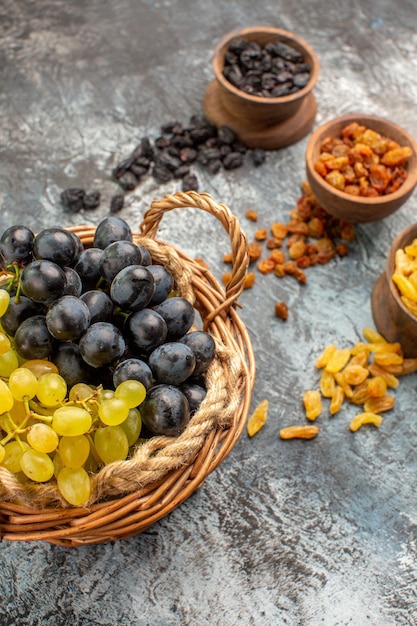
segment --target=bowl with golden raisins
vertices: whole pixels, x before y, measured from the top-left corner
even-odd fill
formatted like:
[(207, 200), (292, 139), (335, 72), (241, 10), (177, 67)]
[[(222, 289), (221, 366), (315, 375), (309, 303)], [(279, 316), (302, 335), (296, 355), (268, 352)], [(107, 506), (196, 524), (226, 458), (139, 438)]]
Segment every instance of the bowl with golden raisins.
[(319, 202), (329, 213), (338, 218), (353, 223), (373, 222), (384, 218), (398, 210), (411, 195), (417, 183), (417, 144), (414, 139), (405, 129), (386, 119), (372, 115), (350, 114), (333, 119), (318, 127), (309, 138), (306, 150), (306, 172), (312, 191)]

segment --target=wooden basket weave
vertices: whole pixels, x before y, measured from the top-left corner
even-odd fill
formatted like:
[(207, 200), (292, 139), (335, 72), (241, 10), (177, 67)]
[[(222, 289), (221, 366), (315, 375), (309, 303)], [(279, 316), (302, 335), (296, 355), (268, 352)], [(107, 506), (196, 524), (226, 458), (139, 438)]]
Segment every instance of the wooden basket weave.
[[(135, 535), (145, 530), (180, 504), (202, 485), (205, 479), (225, 458), (236, 443), (246, 422), (255, 374), (255, 361), (248, 332), (236, 311), (237, 299), (242, 291), (248, 265), (247, 241), (237, 219), (225, 205), (215, 202), (209, 194), (190, 192), (164, 196), (162, 200), (153, 202), (140, 225), (140, 233), (134, 233), (134, 241), (147, 246), (155, 262), (163, 263), (173, 273), (178, 294), (192, 302), (201, 317), (205, 328), (216, 341), (216, 356), (206, 375), (207, 396), (180, 437), (154, 437), (138, 447), (131, 459), (106, 465), (92, 477), (92, 494), (88, 504), (81, 508), (72, 507), (63, 500), (54, 484), (21, 484), (6, 468), (0, 467), (0, 533), (3, 540), (22, 541), (43, 540), (54, 544), (72, 546), (102, 543)], [(156, 239), (159, 224), (165, 212), (181, 208), (195, 208), (208, 212), (219, 220), (230, 237), (233, 265), (230, 281), (225, 290), (208, 269), (173, 246)], [(92, 246), (95, 227), (79, 226), (69, 228), (79, 236), (85, 247)]]

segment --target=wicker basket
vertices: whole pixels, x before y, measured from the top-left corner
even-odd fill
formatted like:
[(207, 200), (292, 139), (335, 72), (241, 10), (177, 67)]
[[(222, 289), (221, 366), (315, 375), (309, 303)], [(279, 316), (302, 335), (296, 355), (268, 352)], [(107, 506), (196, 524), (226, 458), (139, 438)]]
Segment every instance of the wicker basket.
[[(43, 540), (54, 544), (72, 546), (101, 543), (139, 534), (174, 509), (200, 487), (206, 478), (225, 458), (236, 443), (246, 422), (255, 374), (255, 362), (249, 334), (236, 311), (238, 297), (242, 291), (248, 265), (247, 241), (237, 219), (225, 205), (216, 203), (209, 194), (190, 192), (168, 195), (160, 201), (154, 201), (145, 215), (138, 234), (134, 233), (134, 241), (145, 244), (155, 261), (166, 265), (174, 275), (178, 293), (193, 304), (203, 320), (205, 330), (210, 332), (216, 343), (216, 357), (206, 374), (207, 396), (181, 436), (176, 438), (154, 437), (138, 447), (132, 458), (105, 466), (92, 477), (92, 494), (89, 504), (82, 508), (70, 507), (61, 497), (54, 484), (20, 484), (14, 476), (4, 468), (0, 468), (0, 531), (2, 539), (14, 541)], [(230, 281), (225, 290), (205, 266), (184, 254), (177, 248), (156, 239), (159, 223), (166, 212), (181, 208), (198, 208), (211, 214), (219, 220), (230, 237), (233, 259), (233, 267)], [(87, 247), (92, 245), (95, 229), (88, 226), (71, 227)]]

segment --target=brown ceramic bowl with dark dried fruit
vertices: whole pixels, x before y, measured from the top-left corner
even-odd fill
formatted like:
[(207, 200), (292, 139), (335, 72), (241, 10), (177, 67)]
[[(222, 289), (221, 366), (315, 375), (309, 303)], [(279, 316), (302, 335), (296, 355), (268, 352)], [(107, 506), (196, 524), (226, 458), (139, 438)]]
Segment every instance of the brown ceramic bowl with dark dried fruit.
[(411, 244), (417, 237), (417, 224), (413, 224), (401, 231), (393, 241), (387, 256), (385, 271), (380, 276), (374, 286), (371, 299), (372, 313), (375, 325), (379, 332), (390, 342), (398, 342), (402, 345), (404, 356), (408, 358), (417, 358), (417, 318), (405, 305), (401, 298), (400, 291), (392, 279), (395, 269), (397, 251)]
[[(303, 39), (288, 31), (271, 27), (258, 26), (231, 32), (222, 39), (215, 49), (212, 65), (216, 79), (210, 83), (204, 98), (204, 109), (206, 117), (218, 126), (223, 124), (229, 126), (248, 147), (254, 148), (275, 149), (296, 142), (307, 134), (313, 126), (317, 108), (315, 99), (312, 91), (317, 82), (319, 71), (319, 63), (316, 53)], [(232, 43), (240, 39), (245, 39), (249, 42), (258, 44), (262, 49), (268, 44), (279, 42), (288, 46), (294, 51), (294, 58), (299, 57), (297, 63), (303, 63), (307, 68), (307, 82), (302, 86), (294, 86), (295, 92), (277, 97), (263, 96), (247, 93), (228, 80), (224, 74), (227, 54)]]
[[(353, 223), (373, 222), (384, 218), (398, 210), (411, 195), (417, 183), (417, 144), (413, 137), (404, 129), (396, 124), (384, 118), (371, 115), (357, 114), (349, 114), (334, 119), (324, 124), (314, 131), (308, 142), (306, 150), (306, 174), (313, 193), (322, 207), (330, 214), (340, 219)], [(411, 148), (411, 155), (403, 166), (407, 177), (398, 189), (387, 194), (389, 185), (382, 196), (368, 197), (360, 195), (352, 195), (330, 184), (325, 179), (316, 169), (322, 147), (326, 144), (329, 138), (341, 138), (343, 129), (355, 122), (378, 134), (396, 142), (402, 147)], [(385, 183), (378, 172), (375, 183), (380, 193)], [(369, 173), (369, 163), (364, 162)], [(359, 176), (357, 176), (354, 184), (358, 184)], [(378, 159), (383, 163), (383, 156)], [(391, 173), (396, 167), (391, 167)]]

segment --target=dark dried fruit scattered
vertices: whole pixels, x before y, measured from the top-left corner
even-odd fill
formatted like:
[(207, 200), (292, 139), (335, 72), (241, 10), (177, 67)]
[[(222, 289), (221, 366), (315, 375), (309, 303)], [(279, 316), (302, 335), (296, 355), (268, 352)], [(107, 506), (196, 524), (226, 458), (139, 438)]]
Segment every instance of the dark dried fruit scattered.
[(123, 209), (124, 205), (124, 195), (122, 194), (116, 194), (111, 198), (110, 205), (110, 212), (113, 213), (117, 213)]
[(85, 192), (83, 189), (75, 188), (71, 188), (64, 190), (61, 194), (61, 199), (63, 204), (65, 208), (71, 212), (76, 213), (83, 209), (84, 205)]
[(253, 165), (260, 166), (265, 160), (265, 152), (260, 149), (249, 151), (246, 145), (239, 140), (232, 129), (224, 125), (217, 127), (201, 115), (192, 115), (187, 126), (175, 120), (164, 123), (160, 128), (161, 134), (152, 144), (148, 137), (144, 137), (127, 158), (123, 159), (112, 171), (113, 179), (126, 191), (132, 191), (146, 174), (151, 174), (155, 180), (162, 184), (166, 183), (173, 179), (182, 179), (182, 190), (197, 190), (198, 184), (196, 173), (191, 170), (192, 164), (203, 167), (211, 174), (215, 174), (222, 170), (231, 170), (242, 166), (247, 152), (251, 153)]
[(61, 194), (61, 200), (64, 208), (73, 213), (76, 213), (84, 209), (87, 210), (95, 210), (100, 204), (100, 199), (101, 195), (99, 191), (95, 191), (88, 194), (82, 188), (71, 188), (64, 190)]

